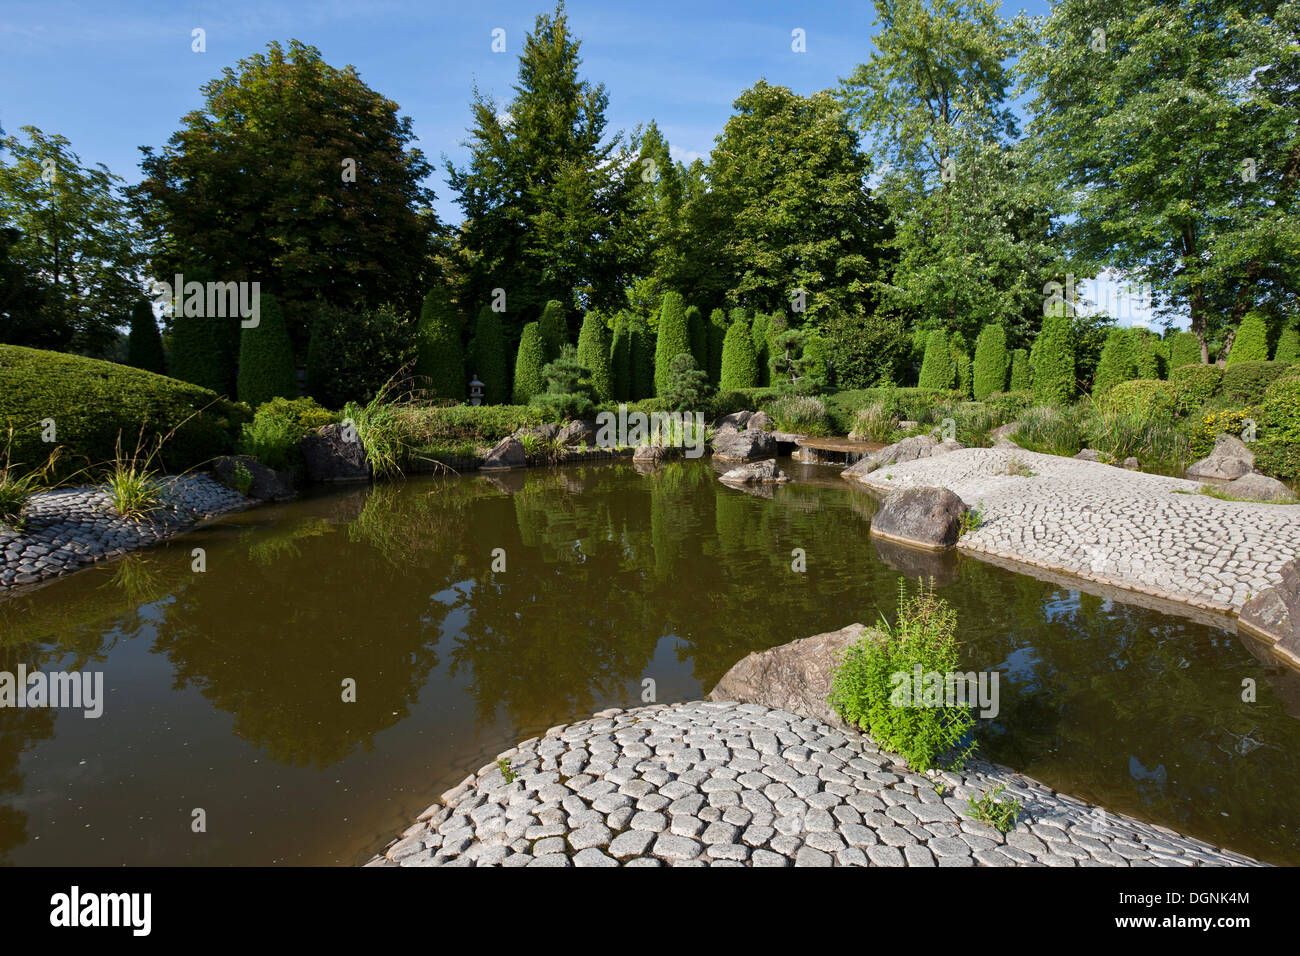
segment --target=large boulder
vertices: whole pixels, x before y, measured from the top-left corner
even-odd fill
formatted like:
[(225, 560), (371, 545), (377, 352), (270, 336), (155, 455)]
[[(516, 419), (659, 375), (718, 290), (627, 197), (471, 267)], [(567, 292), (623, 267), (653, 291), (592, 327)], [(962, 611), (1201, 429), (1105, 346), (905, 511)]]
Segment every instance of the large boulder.
[(1300, 664), (1300, 571), (1296, 558), (1282, 566), (1280, 583), (1252, 596), (1241, 609), (1238, 620), (1239, 627), (1274, 644), (1275, 648), (1287, 656), (1296, 664)]
[(715, 430), (720, 431), (724, 429), (742, 430), (746, 428), (749, 420), (755, 413), (748, 410), (743, 410), (722, 416), (716, 420), (714, 424)]
[(734, 431), (728, 428), (715, 433), (713, 445), (713, 454), (715, 458), (731, 461), (748, 461), (773, 457), (777, 451), (776, 442), (770, 433), (759, 430)]
[(713, 702), (732, 701), (762, 705), (841, 728), (846, 726), (827, 702), (833, 669), (838, 665), (841, 652), (864, 638), (879, 638), (879, 632), (856, 623), (839, 630), (816, 635), (763, 651), (751, 653), (729, 669), (708, 695)]
[(941, 588), (955, 583), (958, 579), (958, 554), (953, 550), (940, 551), (916, 548), (881, 536), (872, 536), (871, 542), (877, 555), (888, 565), (909, 579), (927, 581)]
[(331, 423), (303, 436), (300, 442), (307, 478), (313, 482), (354, 481), (370, 479), (370, 469), (364, 448), (354, 428)]
[(577, 446), (585, 443), (588, 447), (595, 447), (598, 428), (595, 421), (583, 421), (575, 420), (568, 423), (556, 433), (555, 439), (561, 446)]
[(740, 484), (755, 483), (784, 483), (790, 480), (789, 476), (780, 469), (774, 458), (745, 464), (728, 471), (720, 477), (721, 481)]
[(1101, 452), (1090, 448), (1086, 448), (1081, 450), (1072, 457), (1077, 460), (1093, 462), (1100, 462), (1102, 458)]
[(1213, 449), (1209, 455), (1191, 465), (1186, 472), (1186, 477), (1192, 479), (1233, 480), (1253, 471), (1254, 454), (1240, 438), (1226, 434), (1220, 434), (1217, 438)]
[(751, 415), (744, 427), (748, 430), (766, 430), (770, 431), (774, 426), (772, 420), (765, 411), (757, 411)]
[(237, 467), (242, 466), (251, 478), (251, 485), (246, 493), (248, 497), (263, 501), (281, 501), (293, 499), (296, 495), (291, 474), (273, 469), (250, 457), (242, 456), (220, 456), (214, 462), (212, 468), (215, 477), (229, 488), (238, 490)]
[(918, 435), (909, 437), (869, 453), (853, 465), (841, 472), (842, 477), (855, 477), (867, 474), (881, 467), (948, 453), (965, 448), (963, 444), (951, 439), (940, 442), (930, 435)]
[(526, 463), (526, 455), (522, 442), (514, 436), (507, 436), (497, 443), (489, 452), (480, 468), (488, 470), (494, 469), (523, 467)]
[(636, 448), (633, 455), (633, 462), (656, 464), (678, 457), (682, 454), (682, 448), (675, 446), (669, 446), (654, 444), (643, 444)]
[(1232, 497), (1246, 500), (1273, 503), (1289, 503), (1295, 501), (1295, 496), (1287, 485), (1276, 479), (1253, 472), (1228, 482), (1221, 489)]
[(992, 429), (989, 434), (991, 441), (996, 443), (1004, 439), (1008, 439), (1018, 431), (1020, 427), (1020, 422), (1011, 422)]
[(937, 487), (914, 487), (892, 492), (885, 500), (871, 522), (872, 534), (920, 547), (938, 550), (954, 546), (959, 538), (962, 515), (969, 510), (959, 497), (948, 489)]
[(539, 425), (517, 429), (510, 437), (520, 439), (527, 435), (534, 436), (544, 441), (550, 441), (556, 439), (561, 430), (561, 426), (554, 423), (544, 423)]

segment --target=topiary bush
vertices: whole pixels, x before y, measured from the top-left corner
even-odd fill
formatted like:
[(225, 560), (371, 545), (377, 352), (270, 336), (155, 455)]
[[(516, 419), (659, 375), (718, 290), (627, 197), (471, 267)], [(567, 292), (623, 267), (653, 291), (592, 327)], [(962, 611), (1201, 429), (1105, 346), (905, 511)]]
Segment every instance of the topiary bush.
[(928, 333), (925, 351), (918, 382), (919, 387), (924, 388), (949, 390), (955, 388), (957, 372), (946, 334), (940, 329), (934, 329)]
[(771, 386), (770, 369), (771, 350), (770, 346), (771, 316), (760, 312), (755, 311), (750, 328), (758, 372), (757, 384), (761, 387)]
[(691, 305), (686, 308), (685, 316), (691, 344), (691, 354), (695, 362), (697, 369), (704, 371), (707, 377), (708, 359), (708, 325), (698, 307)]
[(553, 361), (560, 356), (563, 346), (570, 341), (564, 304), (557, 300), (549, 300), (545, 306), (539, 321), (539, 326), (545, 351), (545, 363)]
[(331, 305), (320, 305), (312, 324), (306, 363), (308, 393), (327, 408), (341, 408), (349, 401), (367, 402), (414, 357), (414, 327), (409, 318), (388, 307), (370, 310), (350, 310)]
[(1093, 397), (1101, 397), (1118, 383), (1137, 378), (1137, 365), (1133, 353), (1133, 341), (1128, 329), (1113, 326), (1108, 332), (1093, 378), (1092, 393)]
[(477, 375), (484, 387), (484, 405), (507, 404), (511, 398), (511, 378), (504, 332), (499, 315), (487, 306), (483, 306), (478, 314), (473, 342), (470, 375)]
[(1300, 363), (1300, 326), (1292, 322), (1282, 329), (1274, 352), (1273, 361), (1291, 364)]
[(1259, 408), (1257, 422), (1256, 469), (1286, 482), (1300, 480), (1300, 375), (1287, 375), (1273, 381), (1266, 390)]
[(1202, 364), (1199, 340), (1194, 333), (1187, 331), (1172, 332), (1168, 337), (1170, 378), (1172, 378), (1172, 370), (1188, 364)]
[(744, 320), (734, 322), (725, 336), (719, 388), (723, 391), (759, 387), (757, 359), (753, 346), (753, 337)]
[(955, 387), (967, 400), (973, 396), (972, 363), (967, 351), (965, 337), (958, 331), (950, 338), (949, 345), (952, 352), (955, 377)]
[(1118, 383), (1095, 402), (1095, 407), (1104, 412), (1115, 412), (1137, 415), (1148, 421), (1173, 419), (1177, 402), (1177, 390), (1173, 384), (1162, 380), (1139, 379)]
[(415, 368), (430, 396), (465, 401), (467, 391), (460, 319), (453, 308), (446, 290), (439, 286), (431, 289), (426, 295), (422, 306), (417, 333), (417, 355)]
[(1068, 404), (1073, 397), (1075, 386), (1075, 371), (1073, 347), (1071, 343), (1069, 321), (1065, 314), (1053, 315), (1045, 316), (1030, 353), (1030, 364), (1032, 371), (1032, 387), (1037, 403), (1060, 407)]
[(1012, 354), (1008, 385), (1008, 391), (1031, 391), (1031, 371), (1029, 363), (1029, 353), (1024, 349), (1015, 349)]
[(281, 309), (273, 296), (262, 293), (260, 300), (260, 317), (258, 325), (241, 328), (237, 389), (239, 400), (253, 409), (275, 397), (297, 397), (298, 389), (292, 347)]
[(710, 315), (707, 332), (708, 360), (706, 368), (711, 382), (716, 384), (720, 381), (723, 347), (728, 327), (725, 312), (720, 308), (714, 308)]
[(642, 400), (655, 397), (654, 362), (655, 339), (645, 319), (635, 315), (630, 322), (630, 351), (629, 355), (630, 373), (630, 400)]
[(1242, 320), (1233, 339), (1230, 351), (1224, 363), (1228, 368), (1241, 363), (1267, 361), (1269, 357), (1267, 338), (1268, 334), (1266, 317), (1260, 311), (1250, 311)]
[(523, 329), (517, 353), (513, 385), (513, 404), (518, 405), (527, 405), (533, 397), (544, 390), (545, 384), (542, 372), (545, 365), (545, 348), (539, 324), (531, 321)]
[(1171, 370), (1169, 380), (1177, 395), (1177, 409), (1182, 414), (1186, 414), (1205, 405), (1217, 394), (1223, 380), (1223, 370), (1216, 365), (1203, 365), (1198, 363), (1176, 366)]
[(610, 363), (611, 339), (603, 318), (598, 312), (592, 310), (585, 313), (579, 336), (577, 350), (577, 360), (591, 372), (589, 378), (598, 402), (608, 402), (613, 398), (614, 386)]
[(627, 312), (621, 311), (615, 315), (613, 336), (610, 353), (610, 362), (612, 385), (612, 400), (616, 402), (625, 402), (629, 400), (631, 389), (631, 332)]
[(976, 400), (982, 401), (992, 394), (1002, 392), (1006, 387), (1009, 369), (1009, 356), (1006, 346), (1006, 338), (1005, 331), (1001, 325), (994, 323), (983, 327), (977, 336), (973, 372), (973, 395)]
[[(57, 482), (88, 466), (98, 466), (114, 458), (119, 433), (124, 447), (133, 448), (143, 426), (145, 443), (151, 443), (175, 429), (159, 455), (162, 467), (173, 472), (191, 468), (231, 450), (242, 425), (253, 417), (247, 406), (225, 400), (210, 390), (142, 370), (79, 356), (0, 344), (0, 434), (14, 428), (9, 461), (29, 467), (43, 467), (56, 445), (65, 449), (51, 477)], [(42, 442), (43, 420), (53, 421), (55, 442)]]
[(1229, 362), (1223, 370), (1222, 382), (1217, 396), (1228, 405), (1257, 405), (1262, 401), (1269, 385), (1288, 371), (1292, 367), (1284, 363), (1264, 361), (1252, 361), (1233, 364)]
[(654, 356), (654, 394), (661, 397), (669, 386), (671, 375), (671, 363), (676, 356), (683, 353), (692, 354), (692, 341), (686, 318), (684, 300), (679, 293), (670, 290), (664, 296), (661, 304)]
[(140, 301), (132, 309), (127, 345), (126, 365), (160, 374), (165, 374), (165, 358), (160, 334), (151, 303), (147, 301)]

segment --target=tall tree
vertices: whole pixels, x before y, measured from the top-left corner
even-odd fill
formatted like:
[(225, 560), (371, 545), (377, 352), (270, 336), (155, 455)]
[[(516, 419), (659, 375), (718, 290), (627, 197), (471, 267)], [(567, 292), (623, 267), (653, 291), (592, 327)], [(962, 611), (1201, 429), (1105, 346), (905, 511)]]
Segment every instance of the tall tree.
[(418, 341), (415, 371), (425, 380), (426, 386), (432, 396), (462, 401), (465, 397), (467, 380), (465, 375), (461, 325), (461, 320), (450, 300), (447, 290), (440, 285), (436, 285), (426, 294), (421, 311), (417, 333)]
[(655, 364), (654, 375), (655, 395), (662, 395), (671, 378), (671, 362), (679, 354), (692, 354), (692, 344), (682, 296), (673, 290), (663, 296), (657, 332), (654, 358)]
[(161, 374), (165, 373), (165, 360), (161, 337), (151, 303), (147, 301), (140, 301), (132, 308), (127, 345), (126, 364), (135, 367)]
[[(253, 409), (275, 397), (295, 398), (299, 395), (291, 346), (282, 312), (275, 297), (263, 293), (260, 298), (260, 312), (258, 325), (243, 327), (241, 331), (237, 386), (238, 399)], [(212, 321), (206, 316), (199, 321)]]
[(316, 48), (292, 40), (287, 51), (275, 42), (203, 86), (203, 106), (182, 118), (182, 125), (163, 149), (142, 148), (144, 179), (133, 191), (145, 228), (159, 237), (150, 252), (154, 277), (164, 280), (204, 268), (219, 281), (259, 281), (276, 287), (296, 348), (304, 349), (317, 300), (346, 307), (383, 304), (398, 295), (403, 311), (416, 312), (420, 292), (433, 278), (425, 274), (437, 223), (429, 207), (434, 193), (421, 184), (432, 169), (417, 148), (410, 118), (398, 116), (398, 105), (367, 86), (353, 67), (338, 69), (324, 62)]
[(472, 350), (473, 366), (469, 371), (477, 376), (484, 384), (485, 401), (489, 404), (508, 404), (510, 400), (510, 372), (507, 362), (507, 348), (499, 315), (486, 305), (480, 309), (476, 324)]
[(86, 167), (65, 137), (25, 125), (26, 142), (14, 135), (0, 140), (0, 150), (9, 152), (10, 160), (0, 162), (0, 227), (17, 231), (6, 244), (7, 257), (26, 278), (24, 285), (41, 291), (38, 299), (28, 299), (26, 309), (39, 309), (37, 323), (23, 322), (30, 336), (18, 343), (17, 322), (5, 339), (21, 344), (99, 354), (118, 337), (117, 327), (124, 322), (140, 295), (138, 234), (125, 200), (121, 179), (101, 164)]
[(578, 338), (577, 359), (580, 364), (589, 370), (591, 385), (599, 402), (606, 402), (614, 397), (614, 386), (610, 363), (611, 339), (603, 318), (599, 313), (593, 310), (586, 313)]

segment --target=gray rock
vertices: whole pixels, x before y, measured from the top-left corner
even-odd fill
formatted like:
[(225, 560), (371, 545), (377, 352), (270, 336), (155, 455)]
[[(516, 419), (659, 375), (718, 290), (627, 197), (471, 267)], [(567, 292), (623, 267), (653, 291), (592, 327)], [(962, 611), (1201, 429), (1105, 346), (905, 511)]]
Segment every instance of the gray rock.
[(889, 495), (871, 521), (871, 532), (893, 540), (936, 550), (954, 546), (959, 538), (961, 516), (969, 510), (959, 497), (948, 489), (935, 487), (917, 487), (898, 490)]
[(554, 423), (544, 423), (539, 425), (518, 429), (510, 437), (518, 439), (528, 435), (537, 437), (545, 441), (555, 440), (561, 431), (561, 426)]
[(789, 476), (778, 467), (775, 458), (745, 464), (728, 471), (720, 477), (721, 481), (741, 484), (750, 483), (784, 483), (790, 480)]
[(589, 447), (595, 447), (598, 428), (595, 421), (585, 420), (576, 420), (568, 423), (556, 434), (555, 439), (558, 443), (564, 446), (576, 446), (584, 443)]
[(1253, 471), (1254, 454), (1239, 438), (1226, 434), (1219, 434), (1213, 449), (1207, 457), (1190, 465), (1186, 472), (1186, 477), (1190, 479), (1206, 478), (1224, 480), (1230, 480), (1238, 478)]
[(773, 427), (773, 423), (767, 413), (762, 411), (756, 411), (748, 420), (745, 425), (745, 430), (763, 430), (770, 431)]
[(1296, 499), (1290, 488), (1279, 480), (1260, 474), (1251, 472), (1227, 483), (1223, 487), (1224, 491), (1233, 497), (1253, 501), (1279, 503), (1292, 502)]
[(840, 472), (843, 477), (855, 477), (869, 473), (881, 467), (947, 453), (964, 448), (962, 444), (953, 440), (939, 441), (929, 435), (915, 435), (869, 453), (853, 465)]
[(1250, 633), (1274, 644), (1278, 650), (1288, 655), (1294, 662), (1300, 662), (1300, 559), (1292, 559), (1281, 568), (1281, 581), (1276, 585), (1265, 589), (1246, 602), (1239, 613), (1238, 626)]
[(715, 434), (713, 444), (713, 456), (721, 460), (738, 461), (748, 461), (774, 457), (777, 450), (775, 439), (769, 433), (758, 430), (735, 431), (730, 429), (722, 429)]
[(753, 411), (743, 410), (720, 417), (714, 424), (716, 430), (720, 431), (728, 428), (736, 430), (742, 430), (746, 428), (749, 420), (755, 413)]
[(1096, 462), (1100, 462), (1102, 457), (1100, 452), (1094, 449), (1088, 448), (1084, 448), (1072, 457), (1077, 460)]
[(1008, 439), (1018, 431), (1020, 427), (1020, 422), (1011, 422), (990, 430), (989, 436), (992, 441), (996, 443), (1004, 439)]
[(485, 458), (482, 465), (482, 469), (491, 469), (523, 467), (526, 463), (526, 454), (522, 443), (517, 437), (507, 436), (495, 445)]
[(642, 444), (635, 449), (633, 457), (634, 462), (652, 463), (656, 464), (681, 456), (682, 448), (660, 445)]
[(302, 438), (299, 446), (304, 459), (306, 475), (309, 481), (318, 482), (369, 480), (370, 475), (369, 464), (361, 441), (354, 428), (346, 428), (340, 424), (331, 424), (322, 427)]
[(808, 717), (835, 727), (845, 727), (843, 722), (826, 701), (830, 688), (831, 674), (842, 650), (877, 632), (855, 623), (839, 630), (820, 634), (763, 651), (751, 653), (731, 667), (708, 695), (712, 701), (735, 701), (760, 705)]
[(289, 473), (272, 469), (253, 458), (245, 456), (221, 456), (214, 461), (212, 468), (215, 477), (228, 487), (237, 490), (236, 465), (242, 465), (248, 472), (253, 480), (246, 496), (259, 500), (268, 501), (280, 501), (292, 499), (295, 495), (292, 478)]

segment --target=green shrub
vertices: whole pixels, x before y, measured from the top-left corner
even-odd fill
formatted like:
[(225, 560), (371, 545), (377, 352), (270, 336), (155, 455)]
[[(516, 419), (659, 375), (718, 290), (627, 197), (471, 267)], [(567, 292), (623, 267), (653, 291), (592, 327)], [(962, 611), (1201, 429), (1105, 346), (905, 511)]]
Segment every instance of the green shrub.
[(350, 400), (366, 400), (377, 392), (413, 358), (414, 331), (410, 319), (387, 307), (371, 310), (352, 310), (322, 303), (317, 310), (312, 324), (306, 361), (307, 389), (311, 396), (329, 408), (341, 408)]
[(1240, 437), (1245, 429), (1248, 421), (1256, 420), (1258, 412), (1250, 408), (1206, 410), (1189, 424), (1189, 454), (1192, 459), (1200, 459), (1209, 454), (1213, 447), (1218, 436), (1222, 433)]
[(1012, 352), (1011, 367), (1008, 385), (1008, 390), (1014, 392), (1031, 390), (1031, 371), (1029, 363), (1029, 353), (1023, 349), (1016, 349)]
[(478, 313), (472, 347), (472, 366), (469, 370), (470, 374), (477, 376), (484, 386), (484, 403), (493, 405), (509, 403), (511, 396), (511, 379), (505, 335), (499, 315), (488, 306), (483, 306)]
[(1194, 333), (1187, 331), (1172, 332), (1168, 337), (1170, 378), (1172, 378), (1172, 370), (1188, 364), (1202, 364), (1199, 340)]
[(686, 318), (684, 300), (678, 292), (670, 291), (663, 296), (660, 311), (654, 357), (654, 394), (661, 397), (668, 388), (672, 373), (670, 365), (676, 356), (683, 353), (692, 354), (692, 341)]
[(1235, 334), (1225, 365), (1229, 367), (1248, 362), (1264, 362), (1268, 360), (1267, 329), (1266, 317), (1260, 311), (1251, 311), (1244, 317)]
[(1137, 377), (1137, 365), (1133, 353), (1133, 340), (1126, 328), (1112, 327), (1108, 332), (1093, 378), (1092, 393), (1093, 397), (1100, 397), (1117, 384)]
[(282, 313), (277, 301), (271, 295), (263, 294), (260, 298), (260, 319), (257, 325), (241, 328), (237, 389), (239, 400), (254, 408), (276, 396), (293, 397), (299, 395), (292, 347)]
[(1157, 335), (1144, 328), (1133, 327), (1126, 330), (1132, 338), (1132, 350), (1135, 368), (1135, 377), (1142, 379), (1165, 379), (1168, 373), (1168, 361), (1167, 346)]
[(976, 340), (973, 374), (973, 395), (976, 400), (984, 401), (991, 394), (1000, 393), (1006, 388), (1009, 366), (1009, 356), (1006, 346), (1006, 336), (1003, 327), (998, 324), (989, 324), (982, 328)]
[(201, 386), (222, 395), (234, 395), (236, 391), (235, 371), (241, 333), (240, 319), (234, 317), (172, 316), (168, 374), (173, 378)]
[(888, 411), (884, 402), (874, 401), (856, 410), (849, 437), (854, 440), (888, 443), (892, 440), (895, 430), (895, 421)]
[(934, 329), (929, 332), (918, 383), (919, 387), (924, 388), (949, 390), (955, 387), (957, 379), (957, 371), (946, 335), (942, 329)]
[(148, 301), (140, 301), (132, 308), (127, 346), (126, 364), (133, 367), (160, 374), (165, 374), (165, 360), (161, 337), (153, 311), (152, 304)]
[(615, 317), (613, 337), (610, 353), (610, 367), (612, 383), (612, 399), (617, 402), (625, 402), (629, 400), (631, 391), (631, 330), (627, 313), (621, 310)]
[(589, 418), (595, 410), (594, 391), (589, 381), (591, 371), (578, 361), (575, 346), (565, 344), (558, 359), (544, 366), (543, 375), (546, 382), (546, 390), (532, 397), (530, 404), (543, 410), (545, 414), (557, 421)]
[(259, 407), (253, 417), (252, 422), (244, 425), (237, 449), (238, 453), (253, 457), (268, 467), (298, 473), (302, 471), (302, 458), (298, 443), (311, 430), (338, 420), (338, 416), (322, 408), (311, 398), (293, 399), (275, 398)]
[(651, 398), (655, 396), (654, 361), (655, 339), (644, 318), (635, 315), (630, 322), (630, 389), (629, 400), (641, 400)]
[(1274, 362), (1282, 362), (1290, 364), (1300, 363), (1300, 326), (1293, 322), (1282, 329), (1275, 350), (1273, 358)]
[(753, 346), (751, 331), (743, 321), (733, 323), (726, 335), (724, 342), (719, 388), (724, 391), (757, 387), (759, 382), (757, 359)]
[(534, 396), (541, 393), (545, 387), (542, 371), (546, 361), (546, 350), (538, 322), (530, 322), (524, 326), (517, 353), (513, 385), (513, 404), (518, 405), (527, 405)]
[(460, 320), (451, 304), (447, 291), (440, 286), (436, 286), (427, 293), (424, 299), (418, 324), (416, 370), (430, 396), (463, 401), (466, 396), (467, 379), (465, 373)]
[(704, 371), (707, 377), (708, 359), (708, 332), (707, 325), (699, 308), (691, 304), (685, 309), (685, 317), (691, 344), (691, 353), (697, 369)]
[[(160, 456), (160, 465), (174, 471), (190, 468), (230, 451), (241, 425), (252, 418), (250, 410), (195, 385), (125, 366), (78, 356), (0, 344), (0, 432), (13, 427), (12, 462), (29, 468), (45, 462), (56, 444), (65, 450), (50, 478), (57, 481), (86, 466), (114, 461), (119, 434), (132, 438), (143, 428), (146, 441), (155, 441), (175, 429)], [(53, 420), (55, 442), (42, 442), (43, 420)]]
[[(968, 741), (975, 717), (967, 705), (948, 706), (945, 701), (919, 702), (898, 693), (909, 686), (917, 667), (923, 675), (942, 674), (945, 686), (949, 675), (960, 674), (955, 612), (923, 584), (917, 594), (909, 596), (904, 581), (900, 580), (898, 620), (892, 627), (882, 620), (882, 627), (864, 636), (857, 645), (846, 649), (834, 671), (829, 702), (842, 719), (870, 734), (879, 747), (902, 755), (911, 769), (923, 772), (937, 765), (940, 760), (956, 752), (954, 763), (960, 765), (974, 748)], [(907, 680), (900, 684), (899, 675)]]
[(1033, 396), (1031, 390), (996, 392), (991, 394), (985, 399), (985, 403), (1002, 419), (1004, 424), (1016, 419), (1021, 412), (1033, 405)]
[(423, 407), (409, 411), (412, 434), (416, 436), (418, 447), (446, 447), (470, 443), (477, 445), (493, 445), (514, 432), (541, 424), (547, 417), (542, 410), (532, 406), (510, 405), (455, 405), (442, 407)]
[(1267, 474), (1285, 481), (1295, 481), (1300, 478), (1300, 375), (1287, 375), (1276, 380), (1268, 387), (1259, 408), (1257, 424), (1256, 467)]
[(720, 380), (724, 340), (728, 329), (726, 316), (723, 310), (719, 308), (714, 308), (710, 315), (707, 332), (708, 359), (707, 370), (711, 382), (716, 385)]
[(1175, 412), (1177, 391), (1173, 384), (1160, 380), (1139, 379), (1118, 383), (1097, 400), (1096, 405), (1102, 412), (1115, 412), (1138, 415), (1148, 421), (1171, 420)]
[(684, 410), (703, 411), (707, 408), (713, 390), (705, 372), (697, 367), (693, 356), (689, 353), (680, 353), (670, 363), (670, 375), (668, 385), (660, 397), (669, 410), (678, 411)]
[(771, 357), (770, 343), (771, 321), (772, 316), (756, 311), (750, 324), (750, 330), (756, 363), (757, 373), (756, 386), (767, 387), (771, 385), (769, 361)]
[(1207, 404), (1219, 390), (1223, 377), (1223, 370), (1216, 365), (1204, 365), (1199, 363), (1176, 366), (1171, 369), (1169, 381), (1174, 388), (1177, 396), (1177, 407), (1180, 414), (1186, 414)]
[(1015, 443), (1029, 451), (1072, 457), (1084, 447), (1084, 424), (1085, 412), (1082, 406), (1071, 406), (1061, 410), (1040, 406), (1023, 409), (1018, 418), (1020, 425), (1014, 437)]
[(602, 316), (594, 311), (588, 311), (584, 316), (578, 339), (577, 360), (590, 371), (590, 381), (598, 401), (607, 403), (613, 396), (614, 387), (610, 364), (610, 355), (611, 343), (609, 333)]
[(560, 356), (563, 346), (570, 341), (564, 304), (557, 300), (549, 300), (545, 306), (539, 321), (539, 327), (545, 352), (545, 364), (553, 361)]
[(744, 410), (752, 410), (754, 403), (749, 394), (741, 391), (721, 391), (716, 393), (709, 403), (709, 414), (711, 418), (717, 418)]
[(829, 431), (825, 404), (820, 400), (812, 396), (791, 394), (779, 397), (767, 406), (766, 410), (773, 420), (777, 430), (808, 435), (824, 435)]
[(1075, 385), (1075, 371), (1073, 347), (1071, 343), (1069, 321), (1063, 314), (1045, 316), (1030, 353), (1030, 364), (1032, 372), (1032, 388), (1037, 403), (1060, 407), (1069, 403), (1073, 396)]
[(1258, 405), (1263, 399), (1266, 391), (1270, 384), (1289, 370), (1290, 366), (1279, 362), (1251, 361), (1233, 364), (1229, 363), (1223, 370), (1222, 383), (1217, 396), (1229, 405)]
[(952, 352), (955, 377), (955, 387), (967, 400), (973, 396), (972, 365), (970, 357), (967, 351), (965, 339), (961, 332), (956, 332), (950, 340), (949, 345)]
[(819, 389), (828, 387), (833, 384), (830, 380), (831, 368), (827, 342), (822, 336), (814, 332), (805, 333), (801, 358), (804, 362), (803, 369), (804, 378), (814, 387)]

